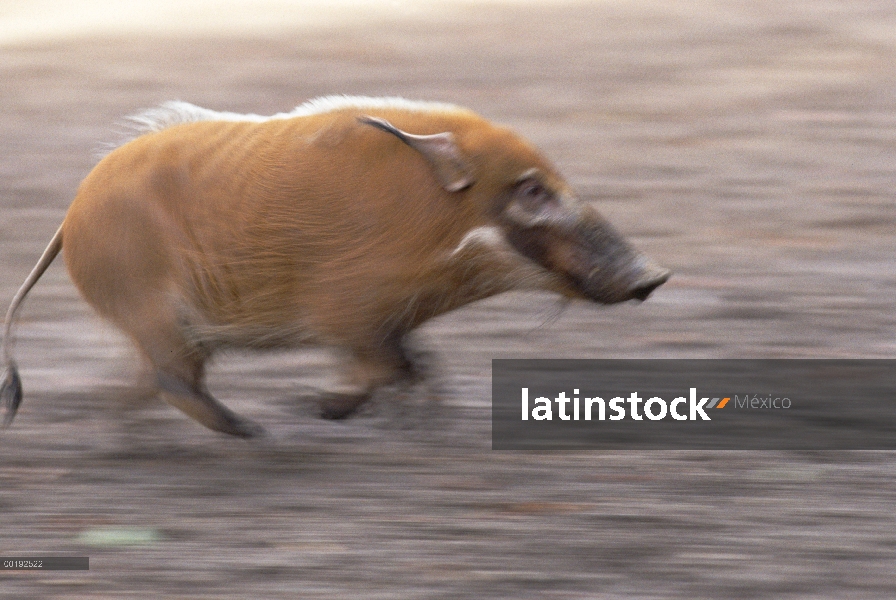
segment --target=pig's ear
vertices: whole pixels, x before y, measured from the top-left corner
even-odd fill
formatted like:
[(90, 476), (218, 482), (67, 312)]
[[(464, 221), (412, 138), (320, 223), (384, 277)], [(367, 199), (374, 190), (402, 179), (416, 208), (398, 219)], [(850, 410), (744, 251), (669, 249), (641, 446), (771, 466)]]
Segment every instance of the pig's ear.
[(444, 189), (449, 192), (459, 192), (469, 187), (474, 183), (472, 167), (463, 155), (455, 142), (453, 134), (449, 132), (427, 135), (414, 135), (400, 130), (387, 121), (379, 118), (368, 116), (359, 117), (359, 121), (394, 135), (425, 158), (432, 168), (436, 177)]

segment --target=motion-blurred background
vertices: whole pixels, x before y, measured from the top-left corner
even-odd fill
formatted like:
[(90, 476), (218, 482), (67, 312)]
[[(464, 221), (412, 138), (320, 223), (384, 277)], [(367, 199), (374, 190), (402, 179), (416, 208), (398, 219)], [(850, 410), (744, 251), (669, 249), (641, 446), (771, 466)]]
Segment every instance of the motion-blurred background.
[(311, 389), (331, 385), (338, 366), (326, 351), (230, 355), (219, 360), (208, 377), (214, 394), (238, 412), (264, 423), (274, 439), (255, 445), (210, 433), (152, 397), (133, 351), (80, 300), (59, 260), (32, 293), (19, 322), (17, 353), (27, 397), (13, 426), (0, 434), (0, 545), (5, 555), (90, 555), (90, 572), (4, 573), (0, 594), (18, 598), (202, 597), (207, 598), (891, 598), (896, 596), (896, 461), (891, 453), (657, 452), (526, 453), (490, 451), (490, 359), (502, 357), (569, 358), (892, 358), (896, 351), (896, 5), (887, 1), (779, 0), (427, 1), (0, 1), (0, 300), (7, 303), (38, 257), (105, 142), (118, 140), (121, 117), (175, 98), (221, 110), (272, 114), (325, 94), (394, 95), (462, 104), (520, 131), (552, 158), (574, 186), (637, 245), (676, 274), (643, 305), (561, 307), (550, 295), (509, 293), (429, 323), (415, 339), (433, 357), (434, 379), (411, 394), (383, 394), (358, 417), (337, 424), (316, 419)]

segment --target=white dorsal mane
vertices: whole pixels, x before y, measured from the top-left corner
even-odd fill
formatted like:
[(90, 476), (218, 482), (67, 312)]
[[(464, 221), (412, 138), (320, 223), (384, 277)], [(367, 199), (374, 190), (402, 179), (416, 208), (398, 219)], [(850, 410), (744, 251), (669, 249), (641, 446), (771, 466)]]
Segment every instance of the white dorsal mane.
[(181, 101), (169, 101), (160, 106), (143, 111), (127, 118), (137, 135), (160, 131), (179, 124), (206, 121), (263, 122), (273, 120), (327, 113), (349, 108), (366, 109), (396, 109), (417, 112), (456, 112), (465, 110), (452, 104), (409, 100), (398, 97), (375, 97), (334, 95), (316, 98), (308, 101), (288, 112), (265, 116), (212, 110)]

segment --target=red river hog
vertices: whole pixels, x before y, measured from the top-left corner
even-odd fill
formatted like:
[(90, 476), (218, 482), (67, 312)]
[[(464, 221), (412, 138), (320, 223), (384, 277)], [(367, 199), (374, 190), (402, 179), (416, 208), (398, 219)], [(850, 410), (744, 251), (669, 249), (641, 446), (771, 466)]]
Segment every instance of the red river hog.
[(399, 99), (339, 96), (315, 99), (289, 112), (267, 117), (213, 111), (177, 101), (133, 117), (141, 134), (105, 156), (82, 182), (63, 222), (13, 300), (6, 317), (3, 347), (6, 375), (0, 394), (8, 426), (22, 399), (21, 383), (11, 352), (11, 326), (24, 297), (61, 250), (74, 285), (93, 308), (129, 336), (151, 367), (163, 399), (210, 429), (247, 438), (263, 431), (259, 426), (229, 410), (209, 393), (204, 382), (204, 366), (216, 351), (229, 348), (293, 348), (310, 342), (343, 348), (351, 358), (346, 392), (323, 394), (322, 413), (329, 418), (347, 417), (379, 387), (410, 377), (415, 372), (402, 343), (407, 333), (431, 318), (489, 296), (516, 289), (539, 289), (603, 304), (644, 299), (671, 275), (633, 248), (589, 203), (579, 200), (554, 167), (528, 141), (466, 109), (452, 105)]

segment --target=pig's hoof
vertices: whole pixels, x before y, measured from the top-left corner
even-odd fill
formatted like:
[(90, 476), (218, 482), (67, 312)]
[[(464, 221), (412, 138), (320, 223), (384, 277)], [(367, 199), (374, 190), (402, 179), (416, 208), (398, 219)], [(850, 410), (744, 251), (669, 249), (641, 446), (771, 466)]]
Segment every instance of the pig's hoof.
[(267, 432), (265, 428), (259, 424), (252, 421), (244, 420), (239, 427), (238, 436), (246, 438), (262, 438), (266, 436)]
[(337, 420), (344, 419), (352, 415), (368, 398), (367, 394), (356, 395), (329, 393), (320, 401), (320, 416), (325, 419), (332, 420)]
[(228, 422), (226, 426), (217, 429), (224, 433), (245, 439), (254, 438), (258, 439), (264, 437), (267, 433), (264, 427), (253, 421), (243, 418), (239, 418)]

